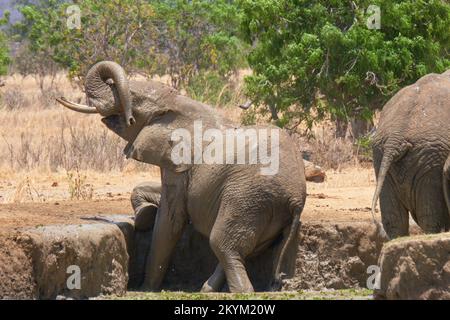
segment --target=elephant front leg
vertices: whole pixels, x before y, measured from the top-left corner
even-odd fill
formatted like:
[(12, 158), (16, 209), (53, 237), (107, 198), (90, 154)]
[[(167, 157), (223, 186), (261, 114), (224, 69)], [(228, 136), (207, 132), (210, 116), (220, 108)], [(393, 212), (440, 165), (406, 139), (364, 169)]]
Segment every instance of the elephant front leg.
[(131, 196), (131, 202), (135, 215), (135, 226), (136, 230), (140, 231), (144, 231), (151, 230), (154, 226), (157, 210), (160, 205), (161, 191), (161, 182), (145, 182), (136, 186), (133, 190)]
[(185, 209), (185, 184), (182, 175), (178, 175), (163, 171), (162, 178), (163, 183), (160, 202), (160, 206), (157, 213), (153, 231), (151, 247), (146, 264), (146, 272), (143, 285), (144, 289), (155, 291), (159, 289), (163, 280), (173, 251), (188, 221)]

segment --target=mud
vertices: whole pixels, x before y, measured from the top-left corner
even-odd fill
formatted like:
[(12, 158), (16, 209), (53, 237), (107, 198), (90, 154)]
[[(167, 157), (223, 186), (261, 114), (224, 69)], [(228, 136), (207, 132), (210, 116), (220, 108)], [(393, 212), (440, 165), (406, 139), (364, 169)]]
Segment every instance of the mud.
[[(319, 224), (306, 223), (301, 227), (299, 252), (296, 264), (296, 272), (293, 278), (285, 281), (282, 289), (287, 291), (304, 289), (311, 290), (355, 288), (365, 288), (368, 276), (367, 269), (370, 265), (376, 265), (382, 247), (385, 239), (381, 238), (372, 223), (361, 223)], [(166, 290), (198, 291), (214, 270), (217, 260), (209, 247), (207, 239), (195, 231), (190, 224), (176, 247), (163, 287)], [(133, 231), (132, 220), (125, 221), (121, 218), (118, 224), (123, 231), (129, 245), (130, 265), (130, 289), (137, 289), (143, 281), (146, 255), (149, 249), (151, 241), (151, 232)], [(261, 291), (269, 290), (272, 273), (273, 250), (270, 248), (263, 254), (248, 260), (247, 265), (249, 276), (256, 290)]]
[(22, 299), (34, 297), (36, 292), (36, 285), (33, 270), (33, 263), (25, 249), (16, 242), (18, 233), (10, 233), (0, 232), (0, 298), (7, 299), (11, 298)]
[[(132, 218), (117, 215), (100, 219), (92, 219), (93, 224), (26, 228), (9, 235), (3, 235), (1, 241), (3, 245), (0, 257), (1, 268), (0, 279), (0, 298), (30, 298), (53, 299), (60, 295), (76, 298), (85, 298), (105, 294), (124, 294), (127, 284), (129, 289), (138, 289), (143, 280), (146, 256), (151, 242), (151, 232), (134, 231)], [(282, 289), (290, 291), (304, 289), (319, 290), (323, 289), (364, 288), (366, 283), (368, 265), (376, 264), (383, 242), (370, 223), (350, 224), (330, 224), (326, 225), (305, 223), (302, 227), (296, 273), (294, 278), (285, 281)], [(192, 226), (188, 226), (176, 248), (162, 289), (169, 290), (198, 291), (214, 270), (217, 261), (210, 248), (206, 239), (194, 230)], [(270, 249), (262, 255), (248, 260), (247, 263), (248, 273), (257, 291), (264, 291), (269, 289), (272, 271), (273, 251)], [(82, 271), (81, 290), (68, 290), (66, 283), (68, 277), (67, 270), (68, 265), (78, 265)]]

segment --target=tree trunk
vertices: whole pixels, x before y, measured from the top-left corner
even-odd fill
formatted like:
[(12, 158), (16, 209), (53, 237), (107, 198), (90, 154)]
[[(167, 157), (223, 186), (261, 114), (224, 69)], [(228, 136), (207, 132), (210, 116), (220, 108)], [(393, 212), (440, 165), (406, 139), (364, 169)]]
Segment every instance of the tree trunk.
[(371, 130), (373, 126), (371, 122), (366, 120), (355, 118), (354, 117), (351, 121), (351, 134), (354, 140), (358, 139), (365, 135)]
[(335, 132), (335, 137), (338, 138), (345, 138), (346, 136), (348, 125), (348, 121), (338, 118), (335, 121), (335, 127), (336, 125)]
[(270, 104), (269, 105), (269, 111), (270, 109), (272, 119), (276, 121), (276, 120), (280, 120), (279, 119), (276, 108), (274, 105)]

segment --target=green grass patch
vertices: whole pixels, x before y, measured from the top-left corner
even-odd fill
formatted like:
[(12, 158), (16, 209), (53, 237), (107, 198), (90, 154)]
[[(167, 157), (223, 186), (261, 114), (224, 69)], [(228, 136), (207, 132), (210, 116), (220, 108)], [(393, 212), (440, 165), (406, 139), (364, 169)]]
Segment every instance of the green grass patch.
[(366, 300), (373, 299), (372, 295), (374, 291), (366, 289), (347, 289), (343, 290), (334, 290), (312, 291), (307, 290), (297, 291), (273, 292), (243, 293), (206, 293), (194, 292), (196, 293), (186, 292), (165, 291), (159, 292), (149, 292), (129, 291), (123, 296), (103, 296), (99, 299), (126, 300)]

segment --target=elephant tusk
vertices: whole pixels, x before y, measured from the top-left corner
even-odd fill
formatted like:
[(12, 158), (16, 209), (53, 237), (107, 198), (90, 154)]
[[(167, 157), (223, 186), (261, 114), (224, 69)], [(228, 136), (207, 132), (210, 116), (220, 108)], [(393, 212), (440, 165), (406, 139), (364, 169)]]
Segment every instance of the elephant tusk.
[(83, 105), (68, 101), (66, 98), (62, 97), (60, 98), (56, 98), (57, 101), (64, 106), (74, 111), (80, 112), (82, 113), (86, 113), (90, 114), (99, 113), (95, 108), (84, 105)]

